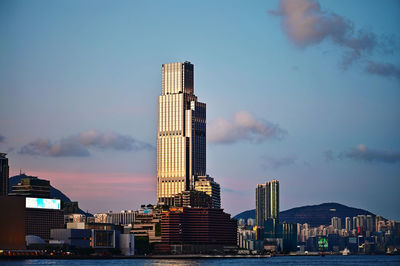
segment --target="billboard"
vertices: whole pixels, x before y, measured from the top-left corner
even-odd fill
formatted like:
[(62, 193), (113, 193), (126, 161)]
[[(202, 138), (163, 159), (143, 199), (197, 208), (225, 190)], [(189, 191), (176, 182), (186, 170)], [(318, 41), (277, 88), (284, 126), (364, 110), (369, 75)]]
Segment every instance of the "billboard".
[(147, 214), (152, 214), (152, 210), (150, 209), (144, 209), (144, 212), (142, 213)]
[(32, 198), (28, 197), (26, 199), (26, 208), (48, 209), (60, 210), (61, 205), (61, 201), (58, 199), (37, 198)]

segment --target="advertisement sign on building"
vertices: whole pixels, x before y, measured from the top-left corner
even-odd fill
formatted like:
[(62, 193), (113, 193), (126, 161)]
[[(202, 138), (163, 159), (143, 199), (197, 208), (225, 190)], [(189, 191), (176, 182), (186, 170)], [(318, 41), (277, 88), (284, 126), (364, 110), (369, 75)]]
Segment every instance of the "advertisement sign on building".
[(26, 199), (26, 208), (48, 209), (60, 210), (61, 206), (61, 201), (58, 199), (37, 198), (32, 198), (28, 197)]
[(328, 241), (327, 237), (320, 237), (318, 240), (318, 246), (319, 250), (327, 250), (328, 248)]

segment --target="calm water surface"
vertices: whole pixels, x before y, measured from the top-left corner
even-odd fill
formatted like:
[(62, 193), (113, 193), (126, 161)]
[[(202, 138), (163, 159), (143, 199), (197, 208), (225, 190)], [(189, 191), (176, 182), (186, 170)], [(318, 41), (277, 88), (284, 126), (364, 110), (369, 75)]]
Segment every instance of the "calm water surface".
[(0, 261), (0, 265), (63, 265), (67, 266), (84, 265), (94, 265), (98, 266), (107, 265), (243, 265), (283, 265), (375, 265), (379, 264), (383, 265), (400, 265), (400, 256), (381, 256), (371, 255), (358, 256), (354, 255), (352, 256), (327, 256), (323, 257), (317, 256), (298, 256), (296, 257), (292, 256), (252, 259), (210, 259), (188, 260), (149, 259), (129, 259), (125, 260), (121, 259), (113, 260), (31, 260), (9, 261)]

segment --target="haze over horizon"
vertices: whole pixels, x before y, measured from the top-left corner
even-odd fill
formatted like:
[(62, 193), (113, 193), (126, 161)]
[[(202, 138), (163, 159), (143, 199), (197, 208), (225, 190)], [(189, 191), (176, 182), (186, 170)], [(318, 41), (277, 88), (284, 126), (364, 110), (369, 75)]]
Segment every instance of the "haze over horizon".
[(46, 179), (80, 205), (82, 209), (95, 213), (109, 210), (136, 209), (142, 204), (156, 203), (156, 164), (157, 98), (161, 91), (161, 64), (188, 60), (194, 64), (195, 93), (201, 102), (207, 103), (207, 171), (222, 187), (222, 208), (233, 215), (254, 208), (256, 184), (275, 178), (280, 181), (280, 210), (332, 201), (367, 210), (390, 219), (400, 220), (399, 190), (400, 184), (400, 67), (399, 45), (400, 5), (399, 1), (310, 1), (204, 1), (200, 2), (172, 1), (137, 2), (133, 1), (17, 1), (0, 2), (0, 33), (5, 37), (1, 44), (0, 77), (0, 152), (8, 152), (11, 177), (21, 172)]

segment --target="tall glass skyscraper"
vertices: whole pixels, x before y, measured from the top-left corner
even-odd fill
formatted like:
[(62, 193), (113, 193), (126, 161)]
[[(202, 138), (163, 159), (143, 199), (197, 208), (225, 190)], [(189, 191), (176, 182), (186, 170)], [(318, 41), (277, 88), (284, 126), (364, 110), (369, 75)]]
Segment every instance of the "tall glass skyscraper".
[(256, 190), (256, 222), (257, 226), (264, 226), (264, 221), (271, 219), (277, 220), (279, 223), (279, 183), (275, 178), (271, 182), (267, 182), (264, 184), (258, 184)]
[(162, 92), (159, 98), (157, 148), (157, 200), (158, 204), (174, 205), (174, 196), (182, 191), (187, 190), (194, 189), (194, 183), (198, 176), (206, 176), (206, 104), (197, 101), (197, 97), (194, 94), (194, 66), (189, 62), (179, 63), (162, 64)]

